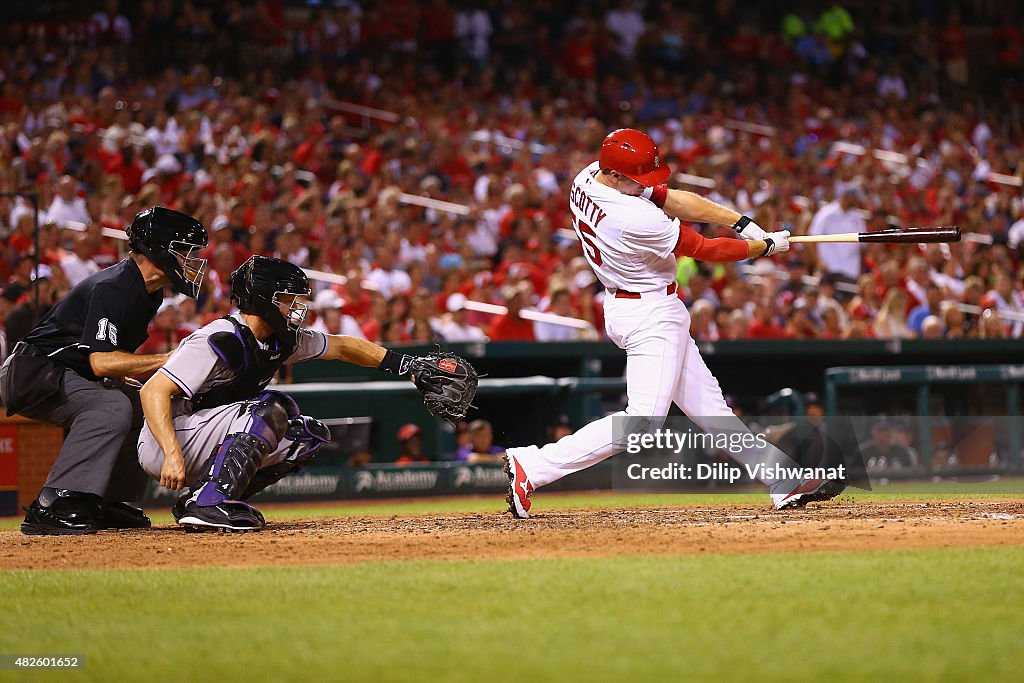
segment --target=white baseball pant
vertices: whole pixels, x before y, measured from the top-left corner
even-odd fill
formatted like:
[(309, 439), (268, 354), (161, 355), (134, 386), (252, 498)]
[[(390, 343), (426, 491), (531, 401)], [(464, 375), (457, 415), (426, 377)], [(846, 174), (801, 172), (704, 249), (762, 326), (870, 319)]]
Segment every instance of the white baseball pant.
[[(606, 332), (611, 340), (627, 353), (626, 377), (628, 402), (626, 409), (595, 421), (551, 444), (507, 449), (515, 457), (535, 488), (549, 484), (563, 477), (591, 466), (623, 450), (622, 434), (614, 435), (616, 417), (666, 417), (673, 401), (700, 428), (712, 434), (731, 433), (750, 434), (749, 430), (727, 405), (718, 382), (707, 367), (689, 333), (690, 317), (685, 305), (676, 295), (660, 290), (642, 294), (640, 299), (617, 298), (609, 291), (604, 303)], [(790, 467), (797, 466), (785, 454), (769, 444), (768, 450), (752, 449), (730, 456), (742, 464), (778, 464)], [(768, 486), (779, 483), (774, 480), (761, 480)]]

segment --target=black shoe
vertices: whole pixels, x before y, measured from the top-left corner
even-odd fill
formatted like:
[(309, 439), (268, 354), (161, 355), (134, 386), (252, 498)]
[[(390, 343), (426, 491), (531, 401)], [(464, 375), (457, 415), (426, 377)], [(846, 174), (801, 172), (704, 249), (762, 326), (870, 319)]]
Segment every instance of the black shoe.
[(79, 535), (96, 533), (99, 527), (97, 521), (99, 514), (99, 497), (95, 495), (65, 490), (50, 490), (54, 500), (47, 506), (42, 505), (38, 499), (31, 504), (27, 511), (21, 530), (24, 535)]
[(173, 517), (177, 523), (185, 513), (185, 506), (191, 496), (191, 492), (187, 490), (179, 496), (171, 510)]
[(142, 510), (123, 502), (111, 502), (103, 504), (100, 517), (98, 521), (98, 529), (129, 529), (152, 528), (152, 522)]
[(211, 506), (200, 506), (193, 502), (186, 502), (184, 506), (178, 523), (190, 531), (201, 531), (215, 529), (225, 531), (259, 531), (265, 527), (265, 521), (261, 513), (253, 507), (241, 501), (225, 501), (219, 504)]

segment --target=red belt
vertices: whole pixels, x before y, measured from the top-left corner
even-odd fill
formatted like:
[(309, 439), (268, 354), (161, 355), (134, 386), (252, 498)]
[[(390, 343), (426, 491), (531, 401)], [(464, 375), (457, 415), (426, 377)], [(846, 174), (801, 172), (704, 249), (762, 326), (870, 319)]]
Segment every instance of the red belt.
[[(642, 293), (636, 293), (623, 290), (616, 290), (614, 294), (614, 298), (627, 299), (638, 299), (642, 298)], [(674, 281), (666, 287), (665, 295), (671, 295), (676, 293), (677, 289), (677, 285)], [(658, 290), (652, 290), (653, 292)]]

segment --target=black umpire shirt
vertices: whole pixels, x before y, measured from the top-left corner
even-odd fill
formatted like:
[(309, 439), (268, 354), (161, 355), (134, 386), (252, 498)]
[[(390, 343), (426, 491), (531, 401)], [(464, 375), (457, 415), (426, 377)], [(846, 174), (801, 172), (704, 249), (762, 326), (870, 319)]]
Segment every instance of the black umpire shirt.
[(125, 351), (132, 354), (148, 337), (147, 328), (162, 301), (162, 289), (148, 294), (141, 271), (135, 261), (129, 257), (115, 265), (89, 276), (73, 288), (67, 296), (52, 308), (25, 340), (36, 348), (89, 380), (96, 381), (100, 380), (92, 371), (88, 357), (93, 352)]

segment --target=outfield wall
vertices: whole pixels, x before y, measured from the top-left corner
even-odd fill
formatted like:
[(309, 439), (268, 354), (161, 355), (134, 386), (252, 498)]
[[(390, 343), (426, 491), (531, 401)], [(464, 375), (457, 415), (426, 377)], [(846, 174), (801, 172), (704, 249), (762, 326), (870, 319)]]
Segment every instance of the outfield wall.
[[(286, 478), (254, 497), (254, 501), (295, 502), (312, 502), (324, 500), (359, 500), (470, 495), (490, 495), (501, 502), (508, 487), (508, 480), (501, 465), (487, 464), (468, 465), (463, 463), (448, 462), (423, 465), (398, 466), (387, 464), (372, 465), (364, 468), (354, 468), (325, 465), (315, 465)], [(565, 479), (545, 489), (553, 491), (607, 490), (613, 486), (611, 468), (599, 466)], [(178, 494), (154, 485), (150, 486), (146, 500), (157, 505), (172, 505)]]

